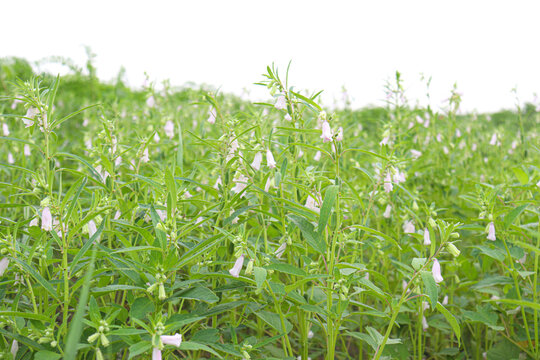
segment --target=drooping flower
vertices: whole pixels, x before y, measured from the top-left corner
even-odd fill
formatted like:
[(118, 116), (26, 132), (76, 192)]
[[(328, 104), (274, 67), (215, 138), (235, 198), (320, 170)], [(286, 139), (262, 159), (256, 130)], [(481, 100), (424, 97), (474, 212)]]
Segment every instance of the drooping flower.
[(158, 348), (153, 348), (152, 356), (152, 360), (162, 360), (162, 353), (160, 349)]
[(154, 141), (157, 143), (159, 143), (160, 139), (160, 137), (158, 133), (156, 132), (154, 135)]
[(422, 243), (426, 246), (431, 245), (430, 234), (428, 229), (427, 226), (424, 230), (424, 243)]
[(265, 186), (264, 191), (267, 192), (270, 190), (270, 187), (274, 187), (274, 181), (272, 177), (270, 175), (267, 179)]
[(473, 143), (471, 147), (471, 149), (473, 152), (476, 151), (477, 148), (477, 144), (475, 143)]
[(387, 136), (388, 137), (384, 137), (379, 144), (381, 146), (390, 144), (389, 143), (389, 137)]
[(218, 190), (220, 185), (222, 185), (222, 183), (221, 176), (218, 176), (218, 177), (215, 184), (214, 185), (214, 189)]
[(145, 148), (145, 149), (143, 153), (143, 157), (142, 155), (141, 160), (144, 164), (145, 163), (149, 162), (149, 153), (148, 148)]
[(318, 161), (321, 159), (321, 155), (322, 155), (321, 151), (317, 151), (313, 159), (313, 160)]
[(45, 207), (42, 212), (42, 216), (41, 221), (42, 222), (41, 226), (42, 230), (47, 231), (51, 231), (52, 229), (52, 216), (49, 207)]
[(14, 158), (11, 152), (8, 152), (8, 156), (7, 160), (9, 164), (14, 164), (15, 162)]
[(178, 347), (181, 345), (182, 341), (182, 335), (177, 333), (176, 334), (172, 336), (168, 335), (161, 335), (161, 340), (164, 345), (171, 345), (177, 347)]
[(385, 210), (383, 214), (383, 217), (386, 218), (390, 218), (391, 216), (391, 212), (392, 208), (391, 205), (387, 205)]
[(447, 305), (449, 300), (448, 295), (445, 295), (442, 302), (442, 305)]
[(316, 212), (320, 212), (320, 208), (317, 206), (316, 201), (311, 195), (308, 195), (308, 197), (305, 204), (305, 207), (311, 210)]
[(458, 138), (460, 138), (462, 135), (460, 130), (458, 129), (456, 129), (455, 136)]
[(540, 179), (536, 184), (536, 186), (540, 188)]
[(233, 268), (230, 269), (229, 272), (232, 276), (238, 278), (243, 266), (244, 259), (244, 255), (240, 255), (242, 256), (238, 257), (233, 267)]
[(13, 340), (10, 351), (14, 360), (16, 357), (16, 355), (19, 349), (19, 346), (17, 340)]
[(31, 156), (31, 152), (30, 147), (28, 144), (25, 144), (23, 148), (23, 152), (25, 156)]
[(282, 259), (281, 258), (286, 249), (287, 245), (287, 243), (285, 242), (283, 242), (276, 251), (275, 254), (275, 255), (278, 259)]
[(215, 108), (211, 107), (208, 113), (209, 116), (207, 121), (211, 124), (213, 124), (215, 123), (217, 114)]
[(497, 145), (497, 133), (494, 133), (491, 138), (489, 144), (493, 146)]
[(495, 241), (496, 240), (495, 227), (493, 222), (490, 222), (488, 226), (488, 234), (487, 239), (493, 241)]
[(428, 331), (426, 330), (430, 327), (429, 326), (425, 317), (426, 316), (422, 316), (422, 327), (423, 331)]
[(235, 186), (232, 190), (233, 192), (238, 193), (242, 192), (247, 186), (249, 178), (241, 173), (237, 172), (233, 180), (235, 182)]
[(322, 124), (322, 133), (320, 137), (323, 141), (323, 143), (329, 142), (333, 140), (332, 139), (333, 135), (329, 124), (328, 121), (324, 120)]
[(287, 113), (284, 118), (286, 121), (292, 121), (292, 118), (290, 114), (288, 113)]
[(91, 219), (88, 223), (88, 230), (89, 238), (93, 238), (91, 237), (97, 232), (97, 228), (95, 222), (92, 220)]
[(258, 151), (255, 155), (253, 162), (251, 163), (251, 167), (257, 171), (259, 170), (261, 165), (262, 159), (262, 154), (259, 152)]
[(273, 155), (270, 149), (268, 149), (266, 155), (267, 162), (267, 166), (271, 169), (275, 168), (276, 167), (276, 163), (274, 159)]
[(419, 151), (414, 149), (411, 149), (411, 154), (414, 159), (418, 159), (422, 154), (423, 153)]
[(443, 141), (442, 140), (442, 136), (439, 132), (436, 137), (436, 140), (439, 142)]
[(10, 132), (7, 124), (5, 123), (2, 124), (3, 132), (4, 136), (9, 136)]
[(415, 233), (415, 227), (412, 221), (408, 220), (403, 224), (403, 229), (404, 233)]
[(283, 110), (287, 108), (285, 96), (281, 95), (279, 96), (278, 96), (275, 104), (275, 108), (279, 110)]
[(5, 271), (8, 267), (9, 263), (9, 259), (5, 257), (0, 260), (0, 276), (4, 276), (3, 275)]
[(29, 227), (36, 226), (38, 226), (39, 222), (39, 221), (38, 217), (35, 217), (34, 220), (33, 218), (29, 224)]
[(174, 123), (170, 120), (168, 120), (165, 125), (164, 128), (165, 133), (168, 138), (171, 139), (174, 137)]
[(443, 281), (444, 280), (441, 274), (441, 269), (440, 264), (436, 258), (434, 258), (433, 261), (432, 270), (432, 274), (434, 279), (436, 283), (439, 283)]
[(155, 105), (155, 100), (153, 95), (151, 95), (146, 101), (146, 105), (151, 108), (153, 108)]
[(393, 190), (393, 186), (392, 179), (390, 171), (388, 171), (385, 176), (384, 183), (384, 188), (385, 192), (389, 193)]

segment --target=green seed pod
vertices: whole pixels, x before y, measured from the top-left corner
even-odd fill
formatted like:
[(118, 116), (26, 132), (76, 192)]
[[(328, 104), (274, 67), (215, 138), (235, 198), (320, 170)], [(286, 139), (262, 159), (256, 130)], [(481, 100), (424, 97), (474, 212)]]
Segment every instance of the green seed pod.
[(458, 257), (460, 254), (460, 250), (452, 243), (448, 243), (446, 246), (447, 249), (449, 253), (453, 255), (454, 257)]

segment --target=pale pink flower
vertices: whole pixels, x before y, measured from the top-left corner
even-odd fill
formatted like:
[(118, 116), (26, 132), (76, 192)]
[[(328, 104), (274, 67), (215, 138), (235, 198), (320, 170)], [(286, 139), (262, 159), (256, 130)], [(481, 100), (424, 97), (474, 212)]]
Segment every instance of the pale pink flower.
[(149, 162), (149, 153), (148, 148), (145, 148), (145, 149), (143, 153), (143, 157), (142, 155), (141, 160), (144, 164), (145, 163)]
[(0, 260), (0, 276), (4, 276), (3, 275), (5, 271), (8, 267), (9, 263), (9, 259), (5, 257)]
[(15, 162), (14, 158), (11, 152), (8, 152), (8, 155), (7, 160), (9, 164), (14, 164)]
[(329, 142), (332, 141), (332, 132), (329, 124), (328, 121), (325, 120), (322, 124), (322, 133), (320, 137), (323, 141), (323, 143)]
[(230, 269), (229, 272), (232, 276), (238, 278), (242, 269), (244, 260), (244, 255), (240, 255), (242, 256), (238, 257), (233, 267), (233, 268)]
[(456, 129), (455, 136), (458, 138), (462, 136), (461, 131), (458, 129)]
[(477, 150), (477, 144), (475, 143), (473, 143), (471, 147), (471, 149), (473, 152)]
[(23, 148), (23, 152), (26, 157), (31, 156), (31, 150), (29, 145), (27, 144), (25, 144)]
[(316, 201), (311, 195), (308, 195), (308, 197), (305, 204), (305, 207), (311, 210), (316, 212), (320, 212), (320, 208), (317, 206)]
[(161, 340), (164, 345), (171, 345), (177, 347), (178, 347), (181, 345), (182, 341), (182, 335), (177, 333), (176, 334), (172, 336), (166, 335), (161, 335)]
[(423, 153), (419, 151), (414, 149), (411, 149), (411, 154), (415, 160), (416, 159), (419, 158), (422, 154)]
[(155, 100), (153, 95), (151, 95), (146, 101), (146, 105), (151, 108), (153, 108), (155, 105)]
[(165, 222), (167, 217), (167, 212), (164, 210), (160, 209), (156, 209), (156, 213), (157, 213), (159, 217), (162, 222)]
[(424, 230), (424, 245), (429, 246), (427, 245), (431, 245), (430, 234), (428, 229), (427, 226)]
[(442, 305), (447, 305), (449, 300), (448, 295), (445, 295), (442, 302)]
[(52, 216), (49, 207), (45, 207), (42, 211), (42, 215), (41, 220), (42, 225), (41, 226), (42, 230), (47, 231), (51, 231), (52, 229)]
[(174, 137), (174, 123), (170, 120), (168, 120), (165, 125), (164, 128), (165, 133), (168, 138), (171, 139)]
[(443, 278), (441, 274), (441, 268), (440, 264), (436, 258), (433, 259), (432, 274), (434, 279), (436, 283), (439, 283), (443, 281)]
[(24, 102), (20, 100), (21, 99), (15, 98), (11, 105), (11, 109), (13, 110), (16, 109), (16, 108), (18, 104)]
[(211, 124), (214, 124), (216, 120), (217, 113), (215, 108), (211, 107), (208, 113), (209, 116), (207, 121)]
[(114, 220), (118, 220), (121, 216), (121, 212), (118, 210), (117, 210), (114, 216)]
[(18, 353), (19, 347), (18, 342), (15, 340), (12, 341), (11, 349), (10, 351), (13, 357), (14, 360), (16, 357), (17, 351)]
[(5, 123), (2, 124), (3, 132), (4, 136), (6, 136), (6, 137), (10, 135), (10, 132), (7, 124)]
[(85, 127), (87, 127), (89, 124), (89, 119), (87, 118), (86, 117), (83, 121), (82, 125)]
[(447, 146), (443, 146), (443, 150), (444, 154), (448, 155), (449, 154), (449, 150)]
[(284, 118), (286, 121), (292, 121), (292, 119), (291, 115), (287, 113)]
[(536, 184), (536, 186), (540, 188), (540, 179)]
[(29, 224), (29, 227), (36, 226), (38, 226), (39, 222), (39, 221), (38, 217), (35, 217), (34, 220), (33, 218)]
[(287, 243), (285, 242), (281, 244), (277, 250), (276, 249), (275, 255), (278, 259), (282, 259), (281, 258), (286, 249), (287, 245)]
[(383, 214), (384, 219), (385, 218), (389, 218), (391, 217), (391, 213), (392, 207), (389, 205), (387, 205), (385, 210)]
[(283, 110), (287, 108), (287, 106), (285, 96), (281, 95), (279, 96), (278, 96), (275, 104), (275, 108), (279, 110)]
[(159, 143), (160, 139), (160, 137), (158, 133), (156, 132), (154, 135), (154, 141), (157, 143)]
[(384, 181), (384, 188), (385, 192), (389, 193), (393, 190), (393, 186), (392, 179), (390, 171), (387, 171)]
[(442, 136), (439, 132), (436, 137), (436, 140), (439, 142), (443, 141), (442, 140)]
[(390, 144), (389, 143), (389, 137), (387, 136), (388, 137), (384, 137), (379, 144), (381, 146)]
[(251, 167), (257, 171), (260, 169), (262, 161), (262, 154), (259, 152), (258, 151), (255, 155), (253, 162), (251, 163)]
[(429, 326), (425, 317), (426, 316), (422, 316), (422, 327), (423, 331), (428, 331), (426, 330), (430, 327)]
[(266, 154), (267, 162), (267, 166), (271, 169), (275, 168), (276, 167), (276, 163), (273, 156), (272, 152), (268, 149)]
[(496, 240), (495, 227), (493, 222), (490, 222), (488, 226), (488, 234), (487, 239), (493, 241), (495, 241)]
[(320, 160), (322, 155), (321, 151), (317, 151), (313, 159), (313, 160), (318, 161)]
[(491, 138), (489, 144), (493, 146), (497, 145), (497, 133), (494, 133)]
[(403, 229), (404, 233), (415, 233), (415, 227), (412, 221), (408, 220), (403, 225)]
[(232, 190), (233, 192), (238, 193), (242, 192), (247, 186), (249, 178), (246, 176), (242, 174), (237, 172), (234, 179), (232, 180), (235, 182), (235, 186)]
[(152, 360), (162, 360), (162, 353), (160, 349), (158, 348), (153, 348), (152, 356)]
[(393, 182), (397, 184), (402, 183), (406, 181), (406, 174), (403, 172), (398, 170), (393, 176)]
[(272, 188), (273, 184), (273, 178), (269, 176), (267, 179), (264, 190), (266, 192), (268, 192), (271, 186)]
[(89, 238), (90, 238), (97, 232), (97, 228), (95, 222), (92, 220), (91, 219), (88, 223), (88, 228)]
[(214, 189), (218, 190), (220, 185), (222, 185), (221, 175), (220, 177), (219, 175), (214, 186)]

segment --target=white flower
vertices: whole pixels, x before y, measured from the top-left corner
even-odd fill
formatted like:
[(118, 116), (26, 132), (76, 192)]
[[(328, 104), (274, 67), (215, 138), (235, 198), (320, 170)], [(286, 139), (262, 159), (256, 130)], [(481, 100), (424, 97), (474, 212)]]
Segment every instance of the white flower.
[(328, 121), (325, 120), (322, 124), (322, 133), (320, 137), (323, 141), (323, 143), (329, 142), (332, 141), (332, 132), (329, 124)]
[(120, 210), (117, 210), (115, 214), (113, 219), (116, 220), (117, 220), (121, 217), (121, 213)]
[(448, 295), (445, 295), (442, 302), (442, 305), (447, 305), (449, 300)]
[(423, 153), (419, 151), (414, 149), (411, 149), (411, 155), (412, 155), (414, 159), (418, 159), (422, 154)]
[(428, 229), (427, 226), (424, 230), (424, 245), (429, 246), (427, 245), (431, 245), (430, 236), (430, 234)]
[(389, 218), (391, 217), (391, 213), (392, 207), (389, 205), (387, 205), (385, 210), (383, 214), (384, 219), (385, 218)]
[(336, 137), (336, 141), (340, 142), (341, 141), (342, 141), (344, 136), (344, 132), (343, 127), (339, 127), (338, 132)]
[(475, 143), (473, 143), (471, 147), (471, 149), (473, 152), (477, 150), (477, 144)]
[(447, 146), (443, 146), (443, 151), (447, 156), (449, 154), (449, 150)]
[(149, 153), (148, 148), (145, 148), (145, 149), (143, 153), (143, 157), (142, 155), (141, 160), (144, 164), (145, 163), (149, 162)]
[(165, 210), (157, 209), (156, 208), (156, 213), (157, 213), (159, 217), (162, 222), (165, 222), (167, 217), (167, 212)]
[(28, 144), (25, 144), (23, 150), (24, 155), (27, 156), (31, 156), (31, 152), (30, 147)]
[(88, 230), (89, 238), (91, 238), (97, 231), (96, 225), (94, 221), (92, 220), (91, 219), (88, 223)]
[(494, 133), (491, 138), (489, 144), (493, 146), (497, 145), (497, 133)]
[(292, 121), (292, 119), (291, 115), (287, 113), (284, 118), (286, 121)]
[(165, 125), (164, 128), (165, 133), (171, 140), (174, 136), (174, 123), (170, 120), (168, 120)]
[(8, 156), (7, 160), (9, 164), (14, 164), (15, 162), (14, 158), (11, 152), (8, 152)]
[(439, 142), (443, 141), (442, 140), (442, 136), (439, 132), (436, 137), (436, 140)]
[(415, 233), (415, 227), (412, 221), (408, 220), (403, 225), (403, 229), (404, 233)]
[(154, 141), (157, 143), (159, 143), (160, 139), (160, 137), (158, 133), (156, 132), (154, 135)]
[(151, 108), (153, 108), (155, 105), (155, 100), (152, 94), (146, 101), (146, 105)]
[(255, 155), (253, 162), (251, 163), (251, 167), (257, 171), (259, 170), (262, 162), (262, 154), (259, 152), (258, 151)]
[(313, 159), (313, 160), (318, 161), (321, 159), (321, 155), (322, 155), (321, 151), (317, 151)]
[(432, 274), (434, 279), (436, 283), (439, 283), (443, 281), (443, 278), (441, 274), (441, 269), (440, 264), (436, 258), (433, 259)]
[(152, 356), (152, 360), (162, 360), (162, 353), (160, 349), (158, 348), (153, 348)]
[(16, 357), (16, 355), (19, 349), (18, 342), (15, 340), (13, 340), (11, 347), (11, 352), (10, 350), (14, 360)]
[(515, 150), (518, 144), (518, 142), (519, 141), (515, 140), (511, 143), (511, 146), (512, 150)]
[(287, 243), (285, 242), (283, 242), (276, 251), (275, 254), (275, 255), (278, 259), (282, 259), (281, 258), (286, 249), (287, 245)]
[(211, 107), (208, 113), (209, 116), (207, 121), (211, 124), (214, 124), (216, 120), (217, 113), (215, 108)]
[(221, 175), (220, 177), (219, 175), (214, 186), (214, 189), (218, 190), (220, 185), (222, 185)]
[(5, 257), (0, 260), (0, 276), (4, 276), (3, 275), (5, 271), (8, 267), (9, 263), (9, 259)]
[(279, 96), (278, 96), (275, 104), (275, 108), (279, 110), (285, 110), (287, 107), (285, 96), (281, 95)]
[(495, 241), (496, 240), (495, 227), (493, 222), (490, 222), (488, 226), (488, 234), (487, 239), (493, 241)]
[(536, 184), (536, 186), (540, 188), (540, 179)]
[(82, 125), (85, 127), (87, 127), (89, 124), (89, 120), (88, 118), (84, 118)]
[(233, 267), (233, 268), (230, 269), (229, 272), (232, 276), (238, 278), (243, 266), (244, 259), (244, 255), (240, 255), (242, 256), (238, 257)]
[(39, 221), (38, 217), (35, 217), (34, 220), (33, 218), (29, 224), (29, 227), (36, 226), (38, 226), (39, 222)]
[(4, 136), (6, 136), (6, 137), (10, 135), (10, 132), (7, 124), (5, 123), (2, 124), (3, 132)]
[(425, 317), (426, 316), (422, 316), (422, 325), (423, 331), (428, 331), (426, 330), (430, 327), (429, 326)]
[(390, 144), (389, 143), (389, 137), (387, 136), (388, 137), (384, 137), (379, 144), (381, 146)]
[(384, 188), (385, 192), (389, 193), (390, 192), (393, 190), (392, 178), (391, 177), (390, 171), (387, 171), (384, 181)]
[(397, 184), (402, 183), (406, 181), (406, 174), (403, 172), (398, 170), (394, 175), (393, 178), (393, 182)]
[(456, 129), (455, 136), (458, 138), (462, 136), (461, 131), (458, 129)]
[(305, 207), (311, 210), (316, 212), (320, 212), (320, 208), (317, 206), (316, 201), (312, 196), (308, 195), (308, 197), (305, 204)]
[(52, 229), (52, 216), (49, 207), (45, 207), (42, 211), (42, 215), (41, 220), (42, 225), (41, 226), (42, 230), (47, 231), (51, 231)]
[(313, 331), (309, 330), (308, 333), (308, 337), (307, 335), (308, 339), (310, 339), (314, 337), (314, 335)]
[(164, 345), (171, 345), (177, 347), (178, 347), (181, 345), (182, 341), (182, 335), (177, 333), (176, 334), (172, 336), (166, 335), (161, 335), (161, 340)]
[[(235, 187), (231, 190), (235, 193), (239, 193), (243, 191), (247, 186), (249, 178), (246, 176), (242, 174), (237, 172), (234, 179), (233, 180), (235, 183)], [(242, 196), (244, 195), (243, 193)]]
[(271, 169), (275, 168), (276, 167), (276, 163), (273, 156), (272, 152), (268, 148), (266, 155), (267, 162), (267, 166)]

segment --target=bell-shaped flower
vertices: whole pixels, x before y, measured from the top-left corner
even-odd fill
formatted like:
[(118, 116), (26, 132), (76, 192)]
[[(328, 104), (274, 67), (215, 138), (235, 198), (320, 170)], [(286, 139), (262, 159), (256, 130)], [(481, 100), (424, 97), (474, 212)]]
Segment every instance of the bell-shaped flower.
[(278, 248), (275, 253), (275, 255), (278, 259), (282, 259), (281, 258), (286, 249), (287, 245), (286, 241), (285, 243), (284, 241)]
[(255, 155), (253, 162), (252, 161), (251, 166), (254, 170), (258, 171), (260, 169), (262, 161), (262, 154), (259, 152), (258, 151)]
[(441, 269), (440, 264), (436, 258), (434, 258), (433, 261), (432, 270), (432, 274), (434, 279), (436, 283), (439, 283), (443, 281), (443, 278), (441, 274)]
[(3, 275), (5, 271), (8, 267), (9, 263), (9, 259), (5, 257), (0, 260), (0, 276), (4, 276)]
[(323, 143), (329, 142), (333, 140), (332, 139), (333, 135), (329, 124), (328, 121), (325, 120), (322, 124), (322, 133), (320, 137), (323, 141)]
[(217, 112), (216, 114), (216, 109), (212, 107), (209, 111), (208, 114), (209, 116), (207, 120), (210, 124), (214, 124), (216, 120)]
[(384, 137), (379, 143), (380, 146), (387, 145), (389, 144), (389, 137), (387, 136), (388, 137)]
[(162, 360), (162, 353), (160, 349), (158, 348), (153, 348), (152, 356), (152, 360)]
[(29, 145), (27, 144), (25, 144), (23, 148), (23, 152), (25, 157), (31, 156), (31, 150)]
[(160, 137), (158, 133), (156, 132), (154, 135), (154, 141), (157, 143), (159, 143), (161, 138)]
[(153, 108), (155, 105), (155, 99), (153, 95), (151, 95), (146, 101), (146, 105), (151, 108)]
[(489, 144), (493, 146), (497, 145), (497, 133), (494, 133), (491, 138)]
[(311, 195), (308, 195), (308, 197), (305, 204), (305, 207), (311, 210), (316, 212), (320, 212), (320, 208), (317, 206), (316, 201)]
[(275, 108), (279, 110), (283, 110), (287, 108), (287, 106), (285, 96), (281, 95), (279, 96), (278, 96), (275, 104)]
[(46, 207), (42, 210), (41, 225), (42, 230), (47, 231), (51, 231), (53, 227), (52, 216), (49, 207)]
[(272, 152), (268, 148), (266, 155), (267, 162), (267, 166), (271, 169), (275, 168), (276, 167), (276, 163), (273, 156)]
[(286, 121), (292, 121), (292, 119), (291, 115), (287, 113), (284, 118)]
[(322, 155), (321, 151), (317, 151), (313, 159), (313, 160), (318, 161), (320, 161)]
[(171, 345), (177, 347), (178, 347), (181, 345), (182, 341), (182, 335), (177, 333), (176, 334), (172, 336), (166, 335), (161, 335), (161, 340), (164, 345)]
[(488, 234), (487, 239), (493, 241), (497, 240), (496, 239), (495, 227), (493, 222), (490, 222), (488, 226)]
[(230, 269), (229, 272), (232, 276), (238, 278), (242, 269), (244, 260), (244, 255), (240, 255), (242, 256), (238, 257), (233, 267), (233, 268)]
[(410, 151), (412, 156), (414, 159), (418, 159), (422, 154), (423, 153), (419, 151), (414, 149), (411, 149)]
[(90, 238), (97, 232), (97, 228), (95, 222), (92, 220), (91, 219), (88, 223), (88, 230), (89, 238)]
[(412, 221), (408, 220), (403, 225), (403, 229), (404, 233), (415, 233), (415, 227)]
[(141, 156), (141, 160), (144, 164), (145, 163), (149, 162), (149, 153), (148, 148), (145, 148), (143, 154), (142, 158)]
[(5, 123), (2, 124), (3, 132), (4, 136), (6, 136), (6, 137), (10, 135), (10, 133), (8, 125)]
[(391, 205), (387, 205), (385, 210), (383, 214), (383, 217), (386, 218), (390, 218), (391, 216), (391, 212), (392, 208)]
[(385, 192), (389, 193), (393, 190), (393, 186), (392, 179), (390, 171), (389, 170), (386, 174), (384, 181), (384, 188)]
[(424, 242), (423, 244), (427, 246), (431, 245), (430, 234), (428, 229), (427, 226), (424, 230)]
[(426, 316), (422, 316), (422, 327), (423, 331), (428, 331), (426, 330), (430, 327), (429, 326), (425, 317)]
[(15, 162), (14, 158), (11, 152), (8, 152), (7, 161), (10, 164), (14, 164)]
[(29, 224), (29, 227), (36, 226), (38, 226), (39, 222), (39, 221), (38, 217), (35, 217), (34, 220), (33, 218)]
[(232, 190), (233, 192), (237, 194), (241, 192), (247, 187), (249, 178), (241, 173), (237, 172), (233, 180), (235, 182), (235, 186)]
[(165, 125), (164, 128), (165, 133), (168, 138), (171, 139), (174, 137), (174, 123), (170, 120), (168, 120)]

